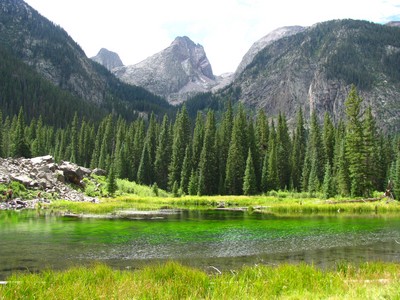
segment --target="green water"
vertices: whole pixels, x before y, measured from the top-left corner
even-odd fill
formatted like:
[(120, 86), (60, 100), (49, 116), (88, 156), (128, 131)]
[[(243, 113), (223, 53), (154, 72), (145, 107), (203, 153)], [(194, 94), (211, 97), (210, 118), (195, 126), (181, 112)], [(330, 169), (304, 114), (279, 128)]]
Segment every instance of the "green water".
[(34, 272), (47, 268), (62, 269), (72, 266), (86, 264), (99, 261), (118, 268), (134, 269), (146, 264), (169, 260), (177, 260), (185, 264), (205, 269), (214, 266), (221, 270), (238, 268), (244, 265), (308, 262), (323, 266), (328, 266), (342, 260), (356, 262), (373, 260), (400, 261), (400, 245), (396, 241), (400, 241), (400, 217), (370, 216), (309, 216), (277, 217), (273, 215), (242, 212), (210, 211), (164, 211), (154, 215), (133, 214), (124, 219), (104, 218), (79, 218), (65, 217), (28, 211), (15, 212), (1, 211), (0, 216), (0, 281), (16, 271), (27, 271)]

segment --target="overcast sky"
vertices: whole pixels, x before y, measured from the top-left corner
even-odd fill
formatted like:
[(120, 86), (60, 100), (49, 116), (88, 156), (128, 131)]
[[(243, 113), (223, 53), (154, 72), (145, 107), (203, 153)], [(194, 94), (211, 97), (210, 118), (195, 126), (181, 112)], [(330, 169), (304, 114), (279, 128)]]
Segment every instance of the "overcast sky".
[(95, 56), (102, 47), (118, 53), (125, 65), (134, 64), (168, 47), (177, 36), (188, 36), (193, 42), (203, 45), (215, 75), (234, 71), (249, 48), (256, 41), (278, 27), (294, 25), (309, 26), (322, 21), (347, 18), (367, 20), (378, 23), (385, 23), (392, 20), (400, 20), (400, 0), (338, 0), (334, 1), (296, 0), (201, 0), (195, 1), (185, 0), (24, 0), (44, 16), (65, 29), (69, 34), (83, 49), (89, 57)]

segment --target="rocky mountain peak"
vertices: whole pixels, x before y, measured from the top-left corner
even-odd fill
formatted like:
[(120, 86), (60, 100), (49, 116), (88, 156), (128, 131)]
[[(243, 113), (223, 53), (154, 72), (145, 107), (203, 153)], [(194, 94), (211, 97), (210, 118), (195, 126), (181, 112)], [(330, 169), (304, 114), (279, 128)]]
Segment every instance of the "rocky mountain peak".
[(263, 49), (267, 46), (276, 41), (282, 38), (290, 36), (298, 33), (304, 31), (307, 27), (297, 26), (287, 26), (281, 27), (276, 29), (255, 42), (244, 56), (235, 73), (235, 77), (242, 72), (243, 72), (246, 67), (251, 63), (256, 55)]
[(218, 83), (213, 73), (211, 65), (202, 46), (193, 42), (188, 36), (178, 37), (165, 49), (134, 65), (120, 67), (113, 69), (113, 73), (124, 82), (143, 87), (159, 96), (164, 97), (172, 104), (178, 104), (187, 100), (188, 98), (196, 93), (210, 91), (212, 87), (216, 86)]
[(384, 25), (395, 27), (400, 27), (400, 21), (392, 21), (387, 23)]
[(97, 62), (101, 64), (109, 70), (111, 71), (113, 69), (117, 67), (121, 67), (124, 65), (123, 64), (118, 54), (114, 52), (108, 50), (104, 48), (101, 48), (97, 55), (93, 57), (91, 57), (92, 60)]

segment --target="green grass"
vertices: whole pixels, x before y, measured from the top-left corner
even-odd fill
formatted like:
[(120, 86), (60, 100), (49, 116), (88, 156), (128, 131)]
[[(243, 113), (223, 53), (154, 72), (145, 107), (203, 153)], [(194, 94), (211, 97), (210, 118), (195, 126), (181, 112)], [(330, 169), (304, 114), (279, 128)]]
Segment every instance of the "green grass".
[(90, 267), (77, 267), (64, 271), (45, 271), (38, 274), (15, 275), (10, 278), (8, 284), (0, 287), (0, 299), (328, 299), (400, 299), (400, 265), (393, 263), (367, 263), (357, 266), (340, 263), (335, 270), (322, 270), (314, 266), (303, 264), (296, 265), (264, 266), (247, 267), (220, 274), (216, 272), (209, 274), (197, 269), (189, 268), (173, 262), (155, 266), (150, 266), (134, 271), (113, 270), (105, 265), (97, 265)]
[(68, 211), (76, 213), (111, 213), (119, 210), (130, 209), (155, 209), (166, 208), (189, 209), (214, 209), (223, 204), (225, 208), (230, 209), (245, 207), (251, 211), (260, 209), (263, 212), (281, 215), (290, 214), (326, 214), (339, 213), (343, 214), (378, 213), (400, 213), (400, 204), (397, 200), (387, 203), (385, 199), (377, 202), (367, 203), (347, 203), (329, 204), (324, 200), (316, 198), (300, 198), (299, 194), (287, 194), (284, 198), (275, 196), (187, 196), (181, 197), (157, 196), (141, 196), (134, 194), (126, 194), (112, 198), (101, 198), (99, 204), (64, 201), (53, 201), (50, 206), (44, 206), (55, 210)]

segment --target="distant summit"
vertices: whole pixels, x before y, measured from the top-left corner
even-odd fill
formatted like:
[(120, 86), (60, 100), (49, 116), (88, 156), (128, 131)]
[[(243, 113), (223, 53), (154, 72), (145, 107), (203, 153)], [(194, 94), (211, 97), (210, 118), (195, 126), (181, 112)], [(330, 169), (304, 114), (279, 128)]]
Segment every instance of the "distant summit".
[(400, 27), (400, 21), (392, 21), (387, 23), (384, 25), (395, 27)]
[(101, 48), (97, 55), (93, 57), (91, 57), (92, 60), (101, 64), (105, 67), (110, 71), (115, 68), (117, 67), (121, 67), (124, 65), (123, 64), (118, 54), (114, 52), (108, 50), (104, 48)]
[(284, 27), (281, 27), (274, 30), (257, 41), (252, 45), (248, 51), (244, 56), (235, 73), (235, 74), (239, 74), (244, 71), (244, 70), (253, 60), (256, 55), (267, 46), (272, 43), (282, 38), (290, 36), (296, 34), (305, 30), (305, 27), (297, 26), (288, 26)]
[(113, 69), (113, 73), (124, 82), (142, 87), (162, 97), (165, 97), (171, 104), (178, 104), (184, 102), (190, 97), (200, 92), (207, 92), (218, 83), (213, 73), (212, 68), (202, 45), (196, 44), (187, 36), (183, 36), (175, 39), (170, 46), (163, 50), (134, 65), (120, 67)]

